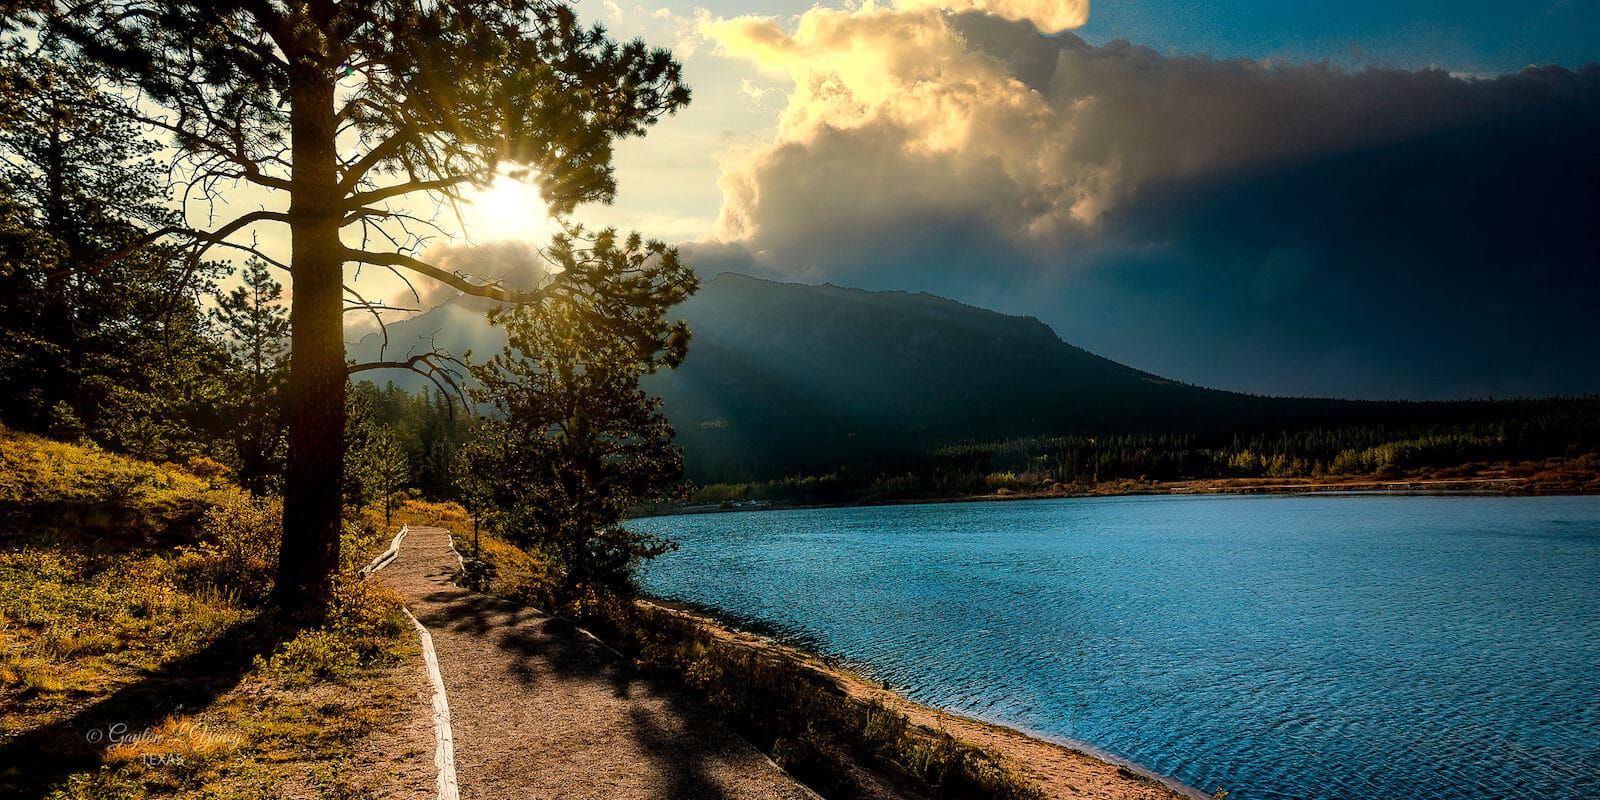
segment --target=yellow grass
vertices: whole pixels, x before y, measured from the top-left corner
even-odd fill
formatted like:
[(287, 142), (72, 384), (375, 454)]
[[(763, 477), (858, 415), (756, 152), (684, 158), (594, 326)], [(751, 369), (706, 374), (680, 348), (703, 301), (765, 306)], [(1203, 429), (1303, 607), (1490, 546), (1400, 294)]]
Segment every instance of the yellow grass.
[[(259, 618), (272, 573), (279, 510), (218, 482), (223, 475), (211, 465), (157, 465), (0, 429), (0, 735), (17, 736), (54, 729), (115, 694), (144, 684), (169, 665), (200, 652), (230, 630)], [(86, 751), (98, 755), (99, 767), (59, 777), (47, 793), (62, 799), (176, 796), (228, 798), (351, 797), (364, 791), (351, 773), (382, 768), (362, 743), (378, 729), (419, 712), (406, 707), (413, 699), (395, 688), (396, 665), (416, 655), (393, 591), (346, 577), (339, 582), (336, 617), (327, 625), (300, 633), (248, 664), (238, 685), (203, 708), (183, 708), (152, 723), (107, 723)], [(33, 769), (8, 773), (0, 763), (0, 797)], [(81, 750), (91, 732), (67, 730)], [(349, 537), (360, 541), (364, 532), (355, 524)]]

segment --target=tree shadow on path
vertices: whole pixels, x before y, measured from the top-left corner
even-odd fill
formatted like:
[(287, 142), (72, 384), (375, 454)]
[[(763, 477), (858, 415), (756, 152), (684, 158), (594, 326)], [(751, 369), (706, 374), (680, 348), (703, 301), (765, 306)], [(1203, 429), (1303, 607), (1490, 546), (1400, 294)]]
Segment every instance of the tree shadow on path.
[(510, 672), (528, 689), (537, 683), (539, 670), (534, 665), (541, 664), (556, 676), (575, 679), (602, 677), (610, 683), (617, 698), (628, 698), (635, 677), (631, 663), (600, 641), (592, 638), (574, 623), (511, 600), (477, 593), (438, 592), (424, 598), (430, 605), (417, 616), (425, 626), (475, 636), (495, 645), (514, 659)]
[[(661, 800), (732, 800), (724, 779), (760, 761), (753, 747), (718, 721), (713, 711), (685, 695), (681, 688), (637, 670), (629, 660), (569, 621), (504, 598), (446, 590), (425, 597), (426, 609), (418, 609), (418, 619), (438, 636), (445, 631), (470, 636), (505, 653), (509, 672), (523, 692), (560, 691), (564, 681), (604, 681), (621, 703), (626, 735), (633, 740), (655, 778), (651, 797)], [(541, 678), (552, 681), (541, 685)]]
[[(719, 762), (732, 759), (731, 755), (717, 748), (714, 743), (696, 735), (694, 731), (667, 724), (643, 708), (635, 708), (630, 711), (633, 734), (649, 758), (653, 760), (667, 783), (660, 797), (665, 800), (734, 800), (722, 784), (713, 777), (714, 766)], [(686, 716), (686, 727), (707, 722), (697, 716)], [(674, 713), (685, 714), (681, 702), (675, 702), (670, 705)]]

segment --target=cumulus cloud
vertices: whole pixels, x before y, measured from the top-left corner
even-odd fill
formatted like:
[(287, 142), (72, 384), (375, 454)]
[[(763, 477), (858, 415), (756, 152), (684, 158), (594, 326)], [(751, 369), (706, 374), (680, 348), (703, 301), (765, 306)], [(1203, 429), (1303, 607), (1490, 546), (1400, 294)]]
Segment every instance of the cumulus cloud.
[(958, 12), (976, 11), (989, 13), (1008, 20), (1032, 22), (1041, 32), (1054, 33), (1081, 27), (1087, 22), (1089, 14), (1089, 0), (895, 0), (896, 7), (903, 9), (943, 8)]
[[(1036, 196), (1033, 176), (1058, 147), (1048, 139), (1050, 110), (1041, 96), (1007, 74), (1001, 62), (968, 48), (939, 11), (871, 8), (853, 13), (816, 8), (803, 15), (795, 33), (786, 32), (774, 18), (746, 17), (710, 22), (705, 29), (727, 55), (751, 59), (765, 73), (793, 83), (775, 142), (727, 165), (720, 183), (725, 197), (718, 231), (723, 239), (751, 238), (762, 225), (783, 226), (763, 197), (769, 180), (800, 179), (801, 185), (775, 187), (783, 203), (791, 188), (801, 194), (797, 209), (832, 205), (820, 196), (841, 185), (828, 180), (866, 169), (850, 187), (865, 186), (870, 194), (857, 198), (864, 213), (883, 203), (893, 203), (915, 188), (905, 183), (904, 165), (950, 172), (953, 183), (983, 179), (970, 172), (999, 170), (1020, 189)], [(799, 160), (821, 166), (826, 174), (793, 174), (786, 166)], [(1039, 146), (1031, 152), (1005, 146), (1006, 141), (1031, 137)]]
[(775, 139), (765, 147), (726, 162), (721, 182), (724, 198), (717, 239), (783, 246), (797, 224), (814, 227), (815, 214), (879, 218), (913, 211), (935, 213), (953, 204), (993, 221), (1009, 237), (1050, 247), (1091, 230), (1103, 217), (1150, 183), (1272, 166), (1460, 125), (1559, 89), (1561, 76), (1533, 73), (1487, 81), (1460, 79), (1441, 71), (1343, 71), (1325, 64), (1291, 65), (1164, 55), (1122, 41), (1095, 48), (1073, 35), (1043, 37), (1029, 24), (982, 14), (949, 15), (927, 8), (868, 8), (854, 12), (814, 8), (790, 32), (774, 17), (744, 17), (711, 21), (703, 28), (727, 56), (748, 59), (764, 72), (793, 84)]

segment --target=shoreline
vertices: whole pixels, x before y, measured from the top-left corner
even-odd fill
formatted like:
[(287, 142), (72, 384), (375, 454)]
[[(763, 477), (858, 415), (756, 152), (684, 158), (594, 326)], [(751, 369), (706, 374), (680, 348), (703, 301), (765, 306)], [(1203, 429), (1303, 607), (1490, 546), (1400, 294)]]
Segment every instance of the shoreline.
[(742, 630), (713, 611), (690, 604), (653, 597), (640, 597), (636, 602), (694, 622), (724, 642), (786, 659), (829, 679), (841, 692), (853, 698), (877, 702), (905, 716), (913, 724), (943, 732), (989, 752), (1053, 798), (1108, 797), (1117, 800), (1209, 800), (1212, 795), (1082, 741), (1019, 729), (995, 722), (978, 719), (919, 703), (830, 662), (825, 656), (797, 647), (777, 642), (774, 638)]
[(1343, 481), (1276, 479), (1210, 479), (1139, 484), (1107, 484), (1105, 488), (1088, 491), (1005, 491), (983, 494), (914, 497), (818, 503), (758, 500), (697, 503), (645, 507), (631, 511), (627, 518), (746, 512), (1031, 500), (1153, 496), (1169, 496), (1391, 494), (1437, 496), (1586, 496), (1600, 494), (1600, 490), (1591, 486), (1548, 485), (1520, 477), (1422, 478), (1418, 477)]

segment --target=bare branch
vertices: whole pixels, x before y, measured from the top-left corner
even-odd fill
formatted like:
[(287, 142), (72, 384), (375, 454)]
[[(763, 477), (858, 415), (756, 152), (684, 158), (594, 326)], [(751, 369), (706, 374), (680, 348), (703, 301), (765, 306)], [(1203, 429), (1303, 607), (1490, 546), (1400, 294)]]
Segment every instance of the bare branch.
[[(151, 231), (104, 256), (86, 268), (78, 271), (84, 274), (93, 274), (122, 259), (126, 258), (164, 238), (179, 234), (185, 234), (205, 244), (189, 257), (190, 263), (197, 262), (205, 251), (216, 245), (223, 244), (222, 239), (255, 222), (266, 221), (287, 222), (287, 216), (279, 212), (261, 210), (243, 215), (212, 232), (197, 231), (186, 226), (166, 225)], [(58, 276), (66, 272), (53, 273)]]
[(380, 361), (348, 364), (346, 373), (352, 375), (365, 371), (380, 369), (403, 369), (419, 374), (429, 380), (444, 395), (454, 395), (467, 408), (465, 387), (461, 383), (465, 366), (460, 360), (437, 350), (412, 356), (402, 361)]
[(350, 225), (359, 221), (369, 221), (375, 218), (380, 219), (391, 219), (399, 221), (403, 226), (409, 222), (431, 229), (433, 233), (428, 235), (449, 236), (449, 232), (439, 223), (412, 213), (385, 208), (362, 207), (348, 212), (341, 222), (341, 227)]
[(393, 306), (382, 303), (370, 303), (362, 301), (348, 301), (343, 313), (361, 312), (388, 311), (418, 313), (425, 310), (419, 307), (409, 307)]
[(244, 214), (208, 233), (195, 232), (195, 238), (206, 243), (191, 257), (197, 259), (213, 246), (217, 245), (237, 231), (259, 222), (268, 221), (288, 223), (289, 219), (287, 213), (270, 211), (262, 209)]
[(447, 360), (453, 363), (459, 363), (452, 357), (436, 352), (429, 352), (409, 357), (402, 361), (380, 361), (356, 363), (352, 363), (347, 366), (347, 373), (351, 374), (378, 369), (403, 369), (413, 371), (419, 371), (419, 367), (426, 369), (428, 365), (437, 360)]
[(290, 266), (265, 254), (253, 245), (246, 245), (234, 242), (221, 241), (213, 243), (216, 246), (237, 249), (259, 258), (270, 265), (292, 274), (292, 270)]
[[(85, 272), (92, 274), (155, 243), (161, 239), (173, 234), (189, 231), (190, 229), (184, 226), (168, 225), (152, 231), (140, 237), (107, 255), (88, 268)], [(56, 274), (64, 274), (65, 270)]]
[(256, 160), (252, 159), (245, 153), (217, 140), (202, 136), (181, 126), (166, 121), (158, 117), (142, 114), (134, 114), (130, 116), (138, 122), (170, 132), (176, 136), (181, 144), (198, 145), (226, 159), (240, 168), (242, 177), (246, 180), (267, 187), (282, 190), (289, 190), (292, 185), (288, 179), (265, 174), (260, 168)]
[(386, 139), (375, 146), (359, 159), (347, 167), (340, 183), (340, 189), (347, 193), (355, 188), (369, 171), (380, 162), (392, 156), (402, 148), (408, 139), (416, 133), (413, 126), (407, 125), (402, 127)]
[(362, 294), (347, 284), (342, 287), (344, 292), (354, 297), (355, 301), (351, 303), (351, 307), (344, 309), (344, 313), (351, 311), (364, 311), (370, 314), (378, 326), (383, 342), (380, 348), (380, 355), (386, 353), (389, 345), (389, 340), (387, 326), (380, 313), (381, 305), (367, 300)]

